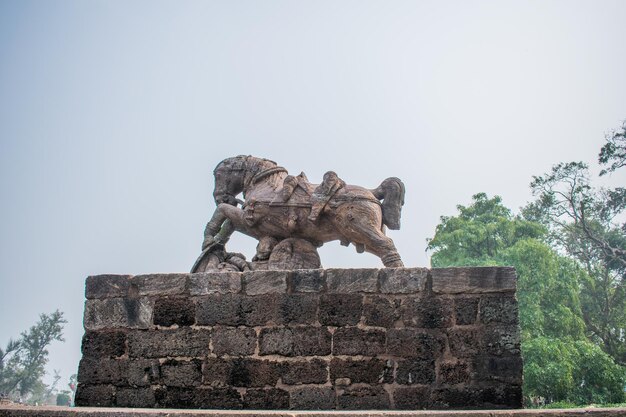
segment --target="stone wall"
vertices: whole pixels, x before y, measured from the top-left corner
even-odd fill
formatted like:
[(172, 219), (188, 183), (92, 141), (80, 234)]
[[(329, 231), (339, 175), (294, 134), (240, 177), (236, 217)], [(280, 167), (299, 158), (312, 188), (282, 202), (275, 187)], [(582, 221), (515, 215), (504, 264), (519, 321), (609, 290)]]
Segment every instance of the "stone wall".
[(221, 273), (92, 276), (87, 278), (83, 344), (76, 404), (81, 406), (248, 409), (381, 409), (506, 408), (521, 407), (522, 364), (515, 292), (516, 278), (513, 268), (487, 268), (408, 269), (342, 269)]

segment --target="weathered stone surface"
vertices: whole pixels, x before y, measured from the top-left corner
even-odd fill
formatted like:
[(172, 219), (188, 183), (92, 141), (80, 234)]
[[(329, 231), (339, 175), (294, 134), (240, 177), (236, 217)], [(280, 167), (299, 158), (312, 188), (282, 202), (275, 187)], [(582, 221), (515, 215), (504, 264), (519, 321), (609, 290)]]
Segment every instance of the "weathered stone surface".
[(125, 387), (123, 388), (118, 388), (116, 392), (116, 405), (119, 407), (142, 408), (150, 408), (155, 406), (156, 402), (153, 388), (129, 388)]
[(518, 325), (518, 311), (517, 302), (514, 295), (506, 294), (496, 296), (485, 296), (481, 298), (480, 305), (480, 321), (484, 324), (493, 324)]
[(196, 305), (196, 324), (203, 326), (210, 326), (219, 325), (236, 326), (244, 324), (245, 319), (241, 315), (242, 310), (241, 307), (243, 296), (234, 294), (219, 294), (215, 295), (211, 295), (198, 299)]
[(477, 405), (487, 408), (522, 408), (522, 393), (521, 386), (507, 385), (500, 383), (497, 385), (478, 390), (478, 398)]
[(213, 353), (219, 356), (225, 355), (238, 356), (252, 355), (255, 352), (257, 341), (256, 331), (251, 328), (231, 328), (215, 327), (212, 332), (211, 339), (212, 339)]
[(317, 324), (317, 314), (319, 302), (319, 296), (315, 294), (294, 294), (288, 295), (284, 294), (278, 298), (279, 301), (277, 323), (280, 324), (290, 325), (299, 324)]
[(420, 298), (412, 298), (406, 299), (402, 306), (402, 318), (405, 326), (423, 328), (444, 328), (452, 326), (453, 310), (452, 300), (438, 297), (433, 297), (428, 299)]
[(462, 409), (479, 406), (487, 408), (520, 408), (522, 404), (522, 399), (520, 387), (501, 385), (491, 386), (469, 387), (468, 386), (444, 387), (433, 390), (432, 397), (434, 407), (443, 409), (447, 408), (456, 409)]
[[(129, 360), (127, 363), (127, 371), (128, 385), (135, 387), (143, 387), (155, 384), (160, 381), (161, 373), (159, 361), (157, 360), (137, 359), (139, 360)], [(82, 379), (82, 374), (78, 377)]]
[(276, 388), (271, 388), (267, 389), (248, 389), (243, 396), (244, 409), (255, 409), (259, 410), (263, 409), (267, 410), (288, 409), (289, 407), (289, 393), (284, 390)]
[(344, 294), (349, 293), (363, 292), (372, 293), (377, 292), (378, 284), (378, 269), (326, 269), (326, 279), (329, 293), (340, 293)]
[(196, 406), (192, 408), (207, 409), (238, 409), (242, 408), (241, 394), (237, 390), (230, 388), (211, 388), (207, 389), (203, 388), (197, 388), (195, 391), (194, 401)]
[(203, 378), (203, 384), (215, 387), (226, 387), (231, 379), (231, 373), (233, 369), (233, 363), (231, 359), (217, 358), (208, 358), (204, 363), (202, 368)]
[(155, 398), (157, 407), (162, 408), (175, 408), (184, 409), (199, 408), (195, 388), (169, 387), (158, 387), (155, 391)]
[(386, 268), (380, 270), (379, 278), (380, 280), (380, 292), (388, 294), (404, 294), (424, 292), (429, 272), (428, 268)]
[(300, 270), (289, 275), (289, 287), (292, 292), (296, 293), (300, 292), (305, 293), (318, 293), (323, 291), (326, 285), (325, 275), (323, 269), (312, 269), (310, 270)]
[(139, 296), (160, 296), (183, 295), (187, 293), (187, 279), (190, 274), (182, 274), (172, 273), (170, 274), (148, 274), (135, 276), (131, 278), (131, 286), (135, 286)]
[(334, 389), (331, 387), (326, 386), (322, 387), (315, 387), (305, 386), (307, 387), (297, 388), (290, 391), (290, 408), (297, 410), (326, 410), (335, 408), (336, 397)]
[(408, 410), (425, 409), (430, 407), (430, 400), (431, 392), (429, 387), (402, 387), (394, 390), (393, 395), (395, 406), (397, 409), (404, 410)]
[(434, 336), (431, 334), (420, 330), (408, 329), (389, 329), (387, 332), (387, 353), (394, 356), (407, 357), (438, 358), (442, 354), (445, 347), (445, 341), (442, 336)]
[(184, 326), (189, 326), (195, 324), (195, 306), (190, 298), (159, 298), (155, 300), (153, 315), (153, 322), (155, 325), (168, 327), (173, 325)]
[(112, 298), (108, 299), (90, 299), (85, 302), (85, 310), (83, 323), (86, 330), (116, 329), (123, 328), (148, 328), (151, 324), (152, 318), (153, 302), (146, 298), (132, 299), (134, 298)]
[(242, 409), (242, 404), (241, 395), (235, 389), (229, 388), (210, 388), (198, 387), (194, 388), (180, 387), (160, 387), (155, 390), (155, 396), (158, 407), (165, 408), (198, 409)]
[(414, 359), (399, 360), (396, 375), (396, 382), (405, 385), (419, 384), (428, 385), (435, 382), (435, 365), (434, 360), (430, 359), (412, 358)]
[(123, 385), (127, 384), (127, 360), (121, 359), (106, 359), (82, 358), (79, 364), (79, 374), (81, 375), (82, 379), (90, 382), (90, 384), (100, 384)]
[(384, 331), (375, 329), (360, 329), (356, 327), (347, 327), (337, 329), (333, 336), (333, 355), (355, 355), (374, 356), (385, 352), (386, 335)]
[(399, 308), (401, 299), (391, 300), (385, 297), (377, 296), (364, 296), (363, 312), (364, 324), (370, 326), (375, 326), (389, 328), (393, 327), (395, 322), (400, 318)]
[(480, 389), (464, 387), (444, 387), (442, 388), (437, 388), (433, 390), (432, 397), (434, 407), (439, 409), (456, 408), (472, 408), (481, 403), (481, 399), (480, 399), (482, 392)]
[(328, 381), (328, 363), (324, 360), (315, 358), (308, 361), (288, 361), (283, 363), (281, 378), (283, 383), (288, 385), (305, 384), (323, 384)]
[(493, 356), (479, 356), (474, 359), (474, 368), (477, 378), (482, 381), (498, 381), (507, 383), (518, 384), (518, 385), (522, 383), (522, 375), (523, 367), (522, 358), (519, 356), (507, 356), (503, 357)]
[(463, 297), (454, 299), (455, 319), (457, 325), (470, 325), (475, 323), (477, 318), (478, 312), (478, 304), (480, 299), (477, 297)]
[(272, 328), (262, 329), (259, 336), (259, 355), (270, 355), (275, 354), (285, 356), (324, 356), (330, 354), (331, 348), (331, 335), (327, 328), (323, 327), (296, 327), (292, 328)]
[(432, 282), (432, 290), (436, 293), (459, 294), (501, 292), (511, 292), (515, 291), (517, 278), (514, 268), (508, 267), (464, 267), (462, 268), (434, 268), (431, 270)]
[(339, 409), (359, 410), (376, 409), (390, 409), (390, 401), (388, 393), (383, 387), (377, 386), (361, 386), (359, 387), (350, 387), (345, 389), (337, 398), (337, 404)]
[(491, 355), (511, 355), (516, 356), (520, 355), (521, 341), (518, 326), (509, 327), (486, 327), (484, 330), (484, 340), (485, 352)]
[(286, 293), (287, 289), (287, 281), (289, 272), (285, 271), (249, 271), (243, 273), (243, 280), (245, 293), (249, 295), (255, 295), (281, 293)]
[(339, 379), (348, 378), (353, 383), (393, 383), (393, 361), (373, 358), (368, 360), (366, 359), (358, 360), (333, 358), (331, 362), (330, 367), (330, 376), (331, 382), (335, 383)]
[(351, 382), (350, 378), (337, 378), (332, 381), (335, 386), (340, 387), (345, 387), (351, 385), (352, 381)]
[(213, 273), (210, 272), (206, 273), (195, 273), (189, 275), (189, 293), (193, 296), (199, 296), (213, 294), (239, 293), (242, 287), (241, 282), (241, 273), (235, 272), (227, 272)]
[(196, 386), (200, 384), (202, 380), (201, 364), (200, 360), (169, 360), (161, 364), (161, 370), (162, 384), (169, 387), (185, 387)]
[(75, 399), (75, 405), (78, 406), (105, 407), (110, 407), (114, 405), (114, 387), (111, 385), (87, 385), (79, 383), (77, 389)]
[(470, 357), (479, 353), (483, 346), (483, 341), (480, 332), (473, 328), (466, 329), (462, 328), (455, 329), (448, 330), (448, 340), (450, 351), (454, 357)]
[(320, 297), (319, 317), (319, 321), (322, 325), (337, 326), (356, 325), (360, 320), (362, 312), (363, 297), (358, 294), (325, 294)]
[(181, 329), (165, 330), (131, 331), (128, 335), (128, 342), (129, 354), (131, 358), (155, 358), (178, 357), (203, 357), (208, 355), (209, 349), (210, 334), (209, 330), (203, 329), (179, 328)]
[(296, 327), (292, 329), (293, 353), (296, 356), (323, 356), (331, 354), (331, 335), (327, 328), (323, 327)]
[(293, 331), (289, 328), (273, 328), (268, 329), (262, 329), (259, 335), (259, 355), (271, 355), (275, 354), (285, 356), (293, 356)]
[(280, 377), (281, 369), (281, 364), (278, 362), (265, 360), (236, 358), (238, 359), (232, 359), (232, 367), (229, 376), (228, 384), (237, 387), (254, 387), (275, 386)]
[(198, 300), (196, 306), (196, 324), (206, 326), (222, 325), (231, 326), (261, 326), (271, 324), (278, 324), (282, 322), (279, 309), (280, 305), (280, 296), (276, 294), (263, 295), (252, 297), (248, 297), (237, 294), (218, 294), (203, 297)]
[(283, 313), (289, 313), (281, 311), (281, 303), (283, 295), (279, 294), (268, 294), (266, 295), (260, 295), (252, 297), (244, 297), (239, 306), (239, 325), (252, 326), (256, 326), (279, 325), (283, 323)]
[(133, 275), (98, 275), (86, 277), (85, 296), (88, 299), (103, 298), (114, 298), (127, 296), (130, 286), (130, 279)]
[(106, 330), (102, 331), (86, 331), (83, 337), (82, 342), (81, 350), (84, 357), (103, 358), (114, 358), (124, 355), (126, 351), (126, 332), (122, 330)]
[(461, 360), (457, 361), (440, 362), (439, 366), (439, 382), (442, 384), (451, 385), (464, 383), (468, 383), (470, 378), (469, 366), (467, 362)]

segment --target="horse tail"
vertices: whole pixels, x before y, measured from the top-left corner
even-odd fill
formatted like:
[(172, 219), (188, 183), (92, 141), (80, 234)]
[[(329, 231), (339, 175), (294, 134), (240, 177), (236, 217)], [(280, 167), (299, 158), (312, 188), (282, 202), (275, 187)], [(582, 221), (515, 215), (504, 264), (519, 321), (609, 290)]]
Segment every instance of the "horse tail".
[(395, 177), (391, 177), (386, 179), (375, 189), (371, 191), (377, 199), (382, 200), (382, 210), (383, 222), (390, 230), (400, 230), (400, 225), (401, 211), (404, 203), (405, 187), (401, 180)]

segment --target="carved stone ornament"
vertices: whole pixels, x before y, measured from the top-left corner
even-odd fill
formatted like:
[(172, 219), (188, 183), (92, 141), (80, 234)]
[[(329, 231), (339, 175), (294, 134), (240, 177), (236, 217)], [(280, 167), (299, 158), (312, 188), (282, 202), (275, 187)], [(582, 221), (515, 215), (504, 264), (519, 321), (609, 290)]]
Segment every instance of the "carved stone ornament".
[[(359, 186), (346, 184), (333, 170), (326, 173), (321, 184), (311, 184), (304, 173), (297, 176), (289, 175), (286, 169), (269, 160), (250, 156), (238, 156), (222, 160), (214, 170), (215, 186), (213, 194), (217, 207), (205, 229), (201, 254), (190, 272), (219, 271), (241, 271), (253, 269), (286, 270), (321, 268), (321, 262), (316, 248), (330, 241), (339, 240), (344, 247), (352, 243), (359, 253), (366, 251), (379, 257), (386, 268), (404, 267), (401, 259), (391, 238), (385, 235), (385, 226), (393, 230), (399, 230), (405, 190), (404, 184), (398, 178), (392, 177), (385, 180), (375, 189), (370, 190)], [(251, 262), (247, 262), (242, 254), (226, 252), (225, 245), (234, 230), (258, 239), (257, 251)], [(236, 197), (243, 193), (243, 201)]]

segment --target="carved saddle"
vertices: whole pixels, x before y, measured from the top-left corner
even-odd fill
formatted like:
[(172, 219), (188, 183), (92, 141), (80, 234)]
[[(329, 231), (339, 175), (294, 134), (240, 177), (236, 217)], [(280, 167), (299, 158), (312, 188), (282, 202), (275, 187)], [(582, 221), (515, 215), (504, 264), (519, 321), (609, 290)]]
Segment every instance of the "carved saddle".
[(329, 171), (324, 175), (322, 183), (316, 187), (308, 181), (307, 177), (303, 172), (296, 177), (290, 175), (285, 178), (281, 189), (269, 205), (271, 206), (310, 207), (311, 212), (307, 219), (315, 222), (329, 202), (337, 192), (345, 187), (345, 182), (338, 177), (334, 171)]

